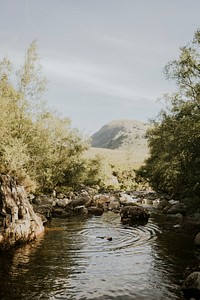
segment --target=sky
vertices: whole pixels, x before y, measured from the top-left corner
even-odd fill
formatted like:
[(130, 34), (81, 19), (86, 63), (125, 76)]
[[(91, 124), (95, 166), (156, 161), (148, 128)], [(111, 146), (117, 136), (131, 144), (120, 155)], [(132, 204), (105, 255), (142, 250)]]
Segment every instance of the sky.
[(194, 33), (200, 26), (200, 0), (194, 0), (16, 0), (0, 0), (0, 59), (6, 56), (10, 58), (16, 66), (23, 64), (24, 55), (31, 42), (36, 39), (44, 75), (48, 81), (48, 89), (45, 95), (45, 99), (49, 107), (58, 111), (61, 116), (70, 118), (73, 126), (88, 134), (93, 133), (112, 120), (125, 119), (131, 119), (146, 122), (155, 117), (163, 105), (162, 101), (157, 101), (165, 93), (169, 93), (175, 90), (174, 83), (166, 80), (163, 71), (164, 66), (171, 60), (178, 58), (180, 47), (185, 45), (192, 40)]

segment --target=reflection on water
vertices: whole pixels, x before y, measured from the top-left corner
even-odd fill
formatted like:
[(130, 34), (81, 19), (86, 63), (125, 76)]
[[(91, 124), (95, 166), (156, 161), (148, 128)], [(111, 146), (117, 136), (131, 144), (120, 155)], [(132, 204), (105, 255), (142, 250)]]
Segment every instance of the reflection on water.
[[(24, 246), (0, 256), (0, 299), (52, 299), (138, 299), (159, 299), (184, 299), (180, 290), (180, 279), (185, 269), (194, 259), (192, 252), (192, 238), (188, 236), (178, 235), (174, 232), (161, 229), (156, 219), (152, 218), (146, 226), (131, 227), (121, 224), (118, 214), (106, 213), (101, 217), (94, 217), (82, 220), (74, 218), (64, 220), (54, 219), (47, 229), (45, 235), (33, 243)], [(113, 241), (95, 238), (98, 236), (113, 236)]]

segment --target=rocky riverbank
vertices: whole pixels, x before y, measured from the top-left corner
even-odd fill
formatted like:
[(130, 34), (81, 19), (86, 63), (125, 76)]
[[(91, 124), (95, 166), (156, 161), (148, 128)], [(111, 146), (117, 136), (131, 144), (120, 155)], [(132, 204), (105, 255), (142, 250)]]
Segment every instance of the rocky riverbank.
[(44, 231), (44, 228), (42, 220), (34, 211), (32, 206), (27, 198), (26, 192), (22, 186), (17, 185), (14, 179), (8, 175), (0, 175), (0, 250), (4, 250), (9, 248), (19, 243), (29, 242), (33, 240)]
[(34, 211), (42, 217), (44, 223), (49, 219), (53, 217), (66, 218), (77, 214), (82, 216), (101, 215), (107, 211), (112, 211), (116, 213), (120, 213), (124, 207), (133, 206), (144, 208), (148, 213), (155, 212), (162, 214), (168, 222), (166, 222), (168, 225), (179, 231), (192, 227), (200, 227), (200, 213), (196, 212), (191, 214), (187, 211), (187, 207), (181, 202), (159, 194), (153, 191), (136, 191), (128, 192), (116, 191), (104, 193), (99, 193), (97, 189), (88, 188), (84, 186), (79, 192), (70, 192), (67, 194), (62, 194), (62, 193), (50, 195), (40, 195), (36, 196), (32, 195), (28, 196), (30, 203), (33, 205)]

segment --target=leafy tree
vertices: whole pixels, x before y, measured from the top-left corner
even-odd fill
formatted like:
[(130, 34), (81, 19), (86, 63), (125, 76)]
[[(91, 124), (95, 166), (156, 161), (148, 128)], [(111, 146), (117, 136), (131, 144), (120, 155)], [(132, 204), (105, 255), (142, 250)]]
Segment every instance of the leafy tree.
[(0, 172), (5, 172), (17, 176), (19, 181), (30, 189), (33, 185), (43, 191), (51, 190), (58, 186), (75, 186), (77, 182), (84, 182), (86, 177), (91, 182), (89, 178), (93, 177), (95, 168), (92, 162), (83, 160), (82, 154), (89, 146), (88, 141), (76, 130), (70, 127), (70, 120), (62, 117), (46, 108), (42, 98), (46, 88), (46, 80), (42, 75), (40, 61), (37, 51), (37, 45), (34, 41), (28, 49), (25, 57), (24, 64), (16, 72), (11, 62), (5, 57), (0, 63)]
[(168, 105), (165, 110), (161, 111), (157, 120), (152, 121), (152, 127), (147, 134), (150, 151), (150, 155), (143, 166), (138, 170), (138, 175), (141, 175), (149, 181), (153, 188), (162, 192), (166, 192), (179, 198), (186, 197), (200, 197), (200, 115), (200, 31), (198, 30), (195, 34), (193, 41), (187, 46), (180, 48), (180, 54), (179, 59), (169, 62), (165, 68), (165, 72), (168, 79), (174, 79), (177, 85), (177, 92), (171, 95), (164, 95)]

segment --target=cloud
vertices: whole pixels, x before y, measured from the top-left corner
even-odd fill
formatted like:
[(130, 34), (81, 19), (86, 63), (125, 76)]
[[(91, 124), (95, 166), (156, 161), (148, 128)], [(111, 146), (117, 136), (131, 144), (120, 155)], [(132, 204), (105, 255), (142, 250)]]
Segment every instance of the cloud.
[(115, 72), (99, 64), (91, 63), (87, 61), (82, 61), (79, 59), (73, 59), (71, 58), (67, 60), (51, 59), (44, 59), (44, 69), (47, 75), (47, 76), (60, 78), (59, 79), (66, 82), (66, 85), (72, 85), (82, 91), (94, 93), (104, 94), (112, 96), (116, 96), (116, 98), (125, 98), (130, 99), (136, 96), (134, 89), (121, 83), (119, 78), (116, 78)]

